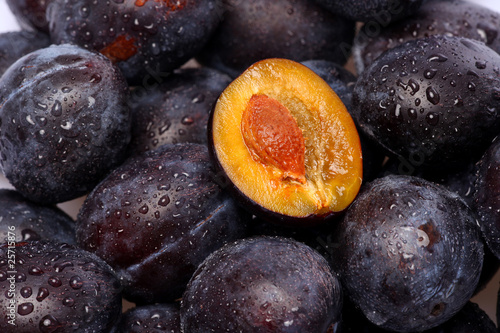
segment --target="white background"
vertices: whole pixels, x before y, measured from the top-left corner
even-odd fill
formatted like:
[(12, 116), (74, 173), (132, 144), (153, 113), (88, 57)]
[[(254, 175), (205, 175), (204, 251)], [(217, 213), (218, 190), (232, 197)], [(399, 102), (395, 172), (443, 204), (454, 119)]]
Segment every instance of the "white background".
[[(480, 304), (481, 308), (486, 311), (491, 318), (496, 322), (495, 314), (496, 308), (497, 290), (498, 292), (500, 277), (500, 272), (499, 272), (484, 291), (474, 298), (473, 301)], [(0, 0), (0, 33), (15, 30), (19, 30), (19, 26), (10, 12), (5, 0)], [(64, 210), (70, 214), (75, 219), (78, 210), (84, 198), (80, 198), (69, 202), (58, 205)], [(468, 0), (477, 3), (497, 11), (500, 12), (500, 0)], [(5, 178), (0, 174), (0, 188), (12, 188)]]

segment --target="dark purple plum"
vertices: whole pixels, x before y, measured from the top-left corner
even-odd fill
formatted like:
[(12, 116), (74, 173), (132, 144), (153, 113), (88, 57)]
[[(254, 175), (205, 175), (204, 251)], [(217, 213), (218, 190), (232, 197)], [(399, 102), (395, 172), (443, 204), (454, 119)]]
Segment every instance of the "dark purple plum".
[(391, 23), (387, 22), (369, 22), (362, 27), (355, 39), (353, 53), (357, 70), (359, 74), (385, 51), (410, 40), (436, 35), (450, 35), (469, 38), (483, 42), (498, 53), (500, 49), (500, 14), (492, 10), (472, 2), (460, 0), (434, 0), (425, 2), (415, 14), (403, 20)]
[(0, 76), (16, 61), (23, 56), (29, 53), (49, 46), (50, 44), (50, 39), (48, 35), (40, 32), (22, 31), (15, 31), (11, 32), (0, 33)]
[(88, 192), (113, 168), (125, 158), (127, 145), (130, 139), (131, 118), (128, 104), (128, 85), (118, 69), (104, 56), (73, 45), (58, 45), (38, 50), (26, 55), (14, 63), (0, 79), (0, 165), (5, 176), (22, 195), (33, 201), (46, 204), (57, 203), (74, 199)]
[(498, 259), (500, 259), (500, 216), (499, 212), (500, 208), (500, 141), (497, 137), (490, 147), (485, 153), (478, 163), (478, 170), (475, 183), (475, 189), (473, 197), (473, 206), (479, 217), (479, 221), (484, 238), (488, 246)]
[(285, 58), (299, 62), (314, 59), (326, 59), (343, 65), (349, 56), (348, 50), (353, 42), (355, 31), (355, 22), (330, 13), (309, 0), (298, 0), (294, 1), (282, 0), (269, 1), (265, 0), (248, 0), (246, 1), (233, 1), (223, 2), (225, 11), (223, 20), (207, 45), (197, 57), (202, 64), (225, 72), (234, 78), (255, 62), (267, 58)]
[(42, 240), (75, 244), (75, 229), (74, 222), (70, 216), (56, 206), (48, 206), (35, 203), (29, 201), (23, 197), (16, 191), (8, 189), (0, 189), (0, 243), (6, 242), (8, 237), (14, 235), (16, 242), (35, 241)]
[(101, 259), (90, 253), (66, 244), (42, 242), (21, 242), (11, 246), (7, 244), (0, 246), (0, 290), (2, 294), (0, 298), (0, 331), (16, 333), (67, 333), (71, 332), (92, 333), (108, 333), (120, 317), (122, 304), (120, 282), (111, 268)]
[(313, 332), (317, 333), (336, 332), (341, 313), (342, 299), (341, 286), (326, 260), (313, 249), (299, 242), (289, 239), (277, 237), (256, 237), (241, 240), (227, 245), (210, 255), (196, 270), (181, 301), (181, 326), (184, 332), (196, 333), (217, 332), (271, 332), (275, 333), (286, 332)]
[(475, 214), (458, 195), (437, 184), (412, 176), (385, 176), (367, 184), (349, 209), (335, 234), (338, 246), (337, 255), (333, 257), (333, 267), (339, 274), (347, 295), (352, 302), (374, 324), (384, 329), (400, 332), (412, 332), (430, 329), (444, 323), (452, 317), (464, 306), (474, 293), (480, 276), (484, 257), (483, 245)]
[(246, 232), (246, 225), (237, 206), (222, 188), (210, 160), (207, 147), (200, 144), (186, 144), (166, 145), (130, 159), (112, 172), (88, 195), (77, 217), (77, 240), (79, 245), (106, 260), (118, 273), (124, 284), (124, 293), (127, 299), (142, 304), (160, 302), (170, 302), (181, 296), (191, 276), (199, 264), (211, 253), (226, 243), (243, 237)]
[(408, 161), (417, 169), (426, 169), (447, 170), (461, 166), (478, 159), (486, 149), (495, 135), (500, 124), (500, 55), (480, 42), (464, 38), (435, 35), (429, 37), (410, 41), (389, 50), (381, 56), (368, 68), (359, 77), (353, 93), (353, 113), (362, 131), (386, 149), (387, 153)]
[(51, 37), (54, 43), (72, 43), (104, 54), (120, 67), (128, 81), (134, 85), (148, 86), (151, 81), (164, 79), (171, 71), (179, 67), (199, 52), (220, 22), (222, 6), (215, 0), (157, 0), (153, 1), (143, 0), (104, 1), (82, 0), (54, 0), (48, 5), (47, 12)]
[(371, 22), (375, 22), (379, 24), (386, 24), (389, 22), (395, 21), (415, 13), (424, 1), (422, 0), (405, 0), (401, 1), (397, 0), (352, 0), (348, 2), (344, 0), (314, 0), (318, 3), (334, 13), (355, 21)]
[(181, 333), (180, 322), (180, 312), (178, 304), (172, 304), (158, 304), (136, 307), (129, 310), (124, 313), (117, 328), (116, 332), (139, 333)]
[(19, 23), (23, 29), (32, 30), (38, 30), (47, 33), (49, 32), (49, 28), (48, 23), (46, 17), (46, 13), (47, 5), (53, 0), (6, 0), (7, 4)]
[(132, 94), (131, 103), (132, 119), (134, 125), (132, 129), (132, 139), (130, 145), (131, 154), (135, 154), (158, 148), (165, 144), (172, 144), (188, 142), (206, 144), (208, 139), (207, 128), (209, 115), (219, 95), (232, 80), (226, 75), (214, 69), (204, 68), (189, 68), (177, 70), (160, 84), (149, 90), (140, 90)]
[[(476, 304), (468, 301), (467, 304), (454, 316), (449, 320), (441, 325), (429, 330), (426, 330), (425, 333), (496, 333), (498, 332), (495, 324), (481, 308)], [(355, 311), (343, 312), (342, 333), (385, 333), (392, 332), (378, 327), (365, 319), (362, 315)]]

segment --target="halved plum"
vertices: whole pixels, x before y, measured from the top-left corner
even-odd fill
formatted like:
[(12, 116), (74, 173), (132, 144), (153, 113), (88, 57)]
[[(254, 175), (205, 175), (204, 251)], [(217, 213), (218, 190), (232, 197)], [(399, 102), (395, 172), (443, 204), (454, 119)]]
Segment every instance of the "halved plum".
[(354, 123), (341, 100), (325, 81), (305, 66), (290, 60), (273, 58), (260, 61), (252, 65), (228, 86), (218, 99), (209, 122), (209, 139), (215, 159), (235, 191), (253, 213), (272, 222), (290, 225), (308, 225), (320, 223), (336, 213), (343, 211), (357, 195), (362, 179), (362, 157), (359, 137)]

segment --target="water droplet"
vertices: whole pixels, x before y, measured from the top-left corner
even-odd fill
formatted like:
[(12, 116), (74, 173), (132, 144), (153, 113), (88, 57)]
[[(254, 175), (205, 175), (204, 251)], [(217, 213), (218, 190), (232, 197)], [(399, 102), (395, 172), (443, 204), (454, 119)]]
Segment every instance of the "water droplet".
[(414, 95), (419, 91), (420, 87), (417, 81), (413, 79), (410, 79), (408, 82), (408, 86), (411, 90), (410, 94), (413, 96)]
[(63, 299), (62, 303), (64, 306), (68, 306), (69, 307), (73, 306), (75, 302), (73, 298), (69, 297), (65, 297), (67, 298)]
[(438, 104), (440, 100), (440, 96), (438, 92), (432, 87), (428, 87), (426, 91), (426, 95), (429, 102), (430, 102), (434, 105)]
[(92, 83), (99, 83), (102, 79), (101, 75), (96, 73), (92, 75), (90, 81)]
[(73, 276), (70, 280), (69, 284), (71, 287), (72, 288), (76, 290), (82, 288), (83, 284), (83, 280), (78, 276)]
[(474, 91), (476, 90), (476, 86), (475, 83), (471, 82), (469, 82), (467, 86), (470, 91)]
[(36, 266), (33, 266), (29, 268), (28, 272), (30, 275), (39, 276), (44, 274), (44, 272), (41, 268)]
[(147, 205), (146, 204), (144, 205), (141, 207), (140, 207), (138, 211), (142, 214), (144, 214), (148, 213), (149, 209)]
[(25, 229), (21, 231), (22, 237), (22, 239), (25, 241), (32, 241), (41, 240), (41, 236), (37, 233), (34, 231), (30, 229)]
[(87, 18), (89, 16), (90, 12), (89, 7), (85, 6), (82, 6), (81, 8), (80, 6), (79, 13), (82, 18)]
[(431, 112), (426, 117), (426, 122), (430, 125), (436, 126), (439, 122), (439, 115)]
[(49, 292), (47, 288), (41, 287), (38, 292), (37, 297), (36, 295), (36, 300), (40, 302), (44, 300), (45, 298), (49, 296), (50, 293)]
[(500, 89), (498, 88), (493, 88), (492, 91), (491, 95), (493, 99), (498, 100), (500, 100)]
[(65, 262), (57, 263), (54, 266), (56, 272), (62, 272), (65, 268), (69, 267), (73, 267), (74, 266), (72, 262), (70, 261), (63, 261)]
[(437, 71), (437, 69), (428, 69), (424, 71), (424, 77), (427, 79), (431, 79), (436, 75)]
[(482, 61), (476, 61), (475, 66), (477, 67), (475, 68), (481, 69), (485, 69), (486, 67), (486, 61), (484, 61), (480, 60)]
[(68, 87), (65, 87), (61, 88), (61, 91), (64, 93), (68, 93), (72, 91), (72, 88)]
[(23, 287), (20, 291), (21, 296), (25, 298), (27, 298), (31, 296), (32, 294), (32, 288), (30, 287)]
[(31, 303), (23, 303), (18, 306), (18, 314), (23, 315), (27, 315), (34, 311), (34, 305)]
[(193, 118), (189, 116), (186, 116), (182, 118), (181, 123), (184, 125), (190, 125), (194, 123), (194, 119)]
[(409, 109), (408, 110), (408, 115), (410, 119), (417, 119), (418, 115), (417, 111), (415, 109), (411, 108)]
[(25, 282), (26, 280), (26, 275), (23, 273), (17, 273), (15, 278), (16, 282)]
[(60, 323), (54, 316), (50, 315), (46, 315), (40, 320), (39, 325), (39, 330), (43, 333), (52, 333), (56, 331), (60, 328), (61, 324)]
[(438, 53), (439, 54), (434, 54), (428, 57), (428, 62), (444, 62), (448, 60), (448, 59), (445, 55)]
[(48, 280), (48, 284), (54, 287), (56, 287), (56, 288), (61, 286), (62, 284), (61, 280), (59, 278), (55, 277), (50, 277)]

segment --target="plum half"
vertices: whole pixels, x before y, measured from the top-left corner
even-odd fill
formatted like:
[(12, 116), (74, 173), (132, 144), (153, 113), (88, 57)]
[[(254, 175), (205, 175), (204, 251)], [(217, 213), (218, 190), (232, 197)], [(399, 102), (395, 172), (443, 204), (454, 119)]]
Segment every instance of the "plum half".
[(294, 61), (276, 58), (263, 60), (252, 65), (226, 88), (217, 101), (209, 123), (209, 141), (216, 161), (233, 186), (230, 186), (253, 213), (272, 222), (297, 225), (320, 223), (330, 216), (345, 209), (355, 197), (360, 187), (362, 178), (362, 157), (359, 137), (354, 123), (341, 100), (325, 81), (308, 68)]

